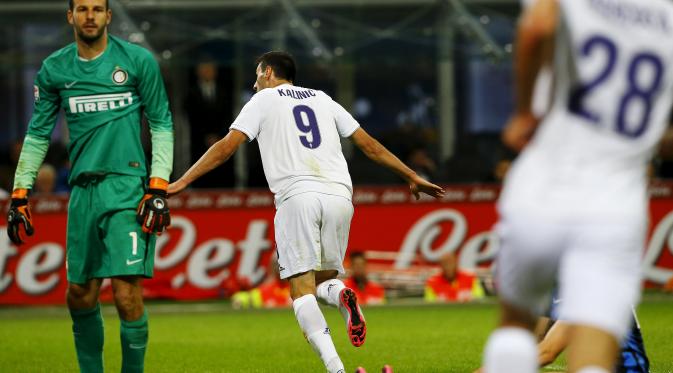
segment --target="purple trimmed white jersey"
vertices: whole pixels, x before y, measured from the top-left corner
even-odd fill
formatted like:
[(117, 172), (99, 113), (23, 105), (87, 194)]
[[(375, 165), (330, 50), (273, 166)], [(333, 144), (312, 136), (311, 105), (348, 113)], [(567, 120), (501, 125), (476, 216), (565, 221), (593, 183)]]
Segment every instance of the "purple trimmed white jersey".
[(574, 221), (599, 218), (603, 221), (620, 221), (647, 218), (646, 167), (654, 149), (668, 125), (667, 121), (673, 100), (673, 3), (665, 0), (583, 0), (579, 1), (559, 1), (559, 21), (555, 43), (553, 95), (549, 112), (544, 118), (531, 142), (516, 161), (506, 180), (498, 208), (504, 215), (519, 214)]
[(352, 183), (341, 147), (340, 137), (350, 137), (359, 127), (358, 122), (340, 105), (323, 92), (288, 84), (284, 84), (273, 88), (264, 89), (255, 94), (243, 108), (229, 129), (242, 131), (251, 140), (258, 140), (265, 175), (271, 191), (274, 193), (276, 208), (288, 198), (300, 193), (309, 192), (317, 192), (341, 196), (352, 200)]

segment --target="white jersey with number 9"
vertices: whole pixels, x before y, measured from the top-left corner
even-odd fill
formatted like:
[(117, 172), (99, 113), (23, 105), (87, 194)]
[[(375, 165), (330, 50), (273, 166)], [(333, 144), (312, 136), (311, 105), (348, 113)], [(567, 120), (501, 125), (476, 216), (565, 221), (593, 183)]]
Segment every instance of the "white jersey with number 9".
[(350, 137), (359, 127), (358, 122), (340, 105), (323, 92), (286, 84), (272, 88), (268, 88), (256, 93), (243, 108), (230, 128), (244, 132), (249, 140), (258, 139), (265, 176), (271, 190), (274, 194), (276, 207), (293, 195), (311, 191), (342, 196), (351, 199), (352, 193), (352, 184), (346, 161), (341, 150), (340, 137)]

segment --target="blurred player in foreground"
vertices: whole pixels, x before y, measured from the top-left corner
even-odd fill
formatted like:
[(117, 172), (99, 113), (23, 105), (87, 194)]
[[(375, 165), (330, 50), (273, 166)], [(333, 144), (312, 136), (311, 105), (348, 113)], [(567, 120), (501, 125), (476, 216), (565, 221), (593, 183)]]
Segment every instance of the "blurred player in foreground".
[(367, 260), (364, 252), (356, 251), (351, 253), (349, 257), (350, 263), (351, 276), (345, 279), (343, 282), (346, 286), (354, 291), (360, 304), (373, 305), (385, 303), (385, 289), (379, 284), (369, 279), (367, 267)]
[[(673, 61), (673, 4), (663, 0), (639, 1), (629, 0), (571, 1), (539, 0), (522, 15), (518, 28), (515, 67), (517, 94), (516, 111), (503, 133), (505, 143), (517, 150), (525, 148), (508, 174), (498, 206), (501, 218), (497, 230), (502, 246), (497, 262), (497, 281), (502, 307), (501, 326), (490, 336), (484, 352), (485, 372), (538, 372), (537, 342), (531, 332), (556, 280), (560, 287), (560, 317), (570, 325), (568, 354), (569, 372), (604, 373), (612, 371), (617, 360), (619, 344), (630, 326), (631, 308), (639, 299), (641, 278), (640, 266), (647, 225), (646, 165), (664, 131), (672, 100), (673, 76), (666, 71)], [(553, 57), (554, 90), (550, 110), (538, 128), (539, 119), (532, 113), (531, 100), (536, 74), (547, 57)]]
[(485, 294), (484, 290), (478, 278), (473, 274), (459, 269), (456, 256), (454, 252), (445, 254), (441, 257), (439, 263), (441, 268), (441, 272), (427, 279), (424, 291), (424, 301), (429, 302), (465, 302), (483, 298)]
[(169, 186), (169, 194), (178, 193), (198, 178), (229, 159), (239, 146), (246, 141), (258, 140), (266, 178), (275, 197), (276, 212), (274, 225), (281, 279), (288, 278), (295, 315), (304, 334), (325, 365), (329, 372), (343, 372), (344, 368), (332, 341), (328, 326), (316, 300), (316, 296), (328, 304), (338, 307), (346, 322), (349, 338), (354, 346), (363, 345), (366, 333), (365, 320), (358, 305), (355, 293), (335, 277), (344, 273), (343, 263), (353, 211), (352, 198), (352, 185), (346, 162), (341, 150), (340, 137), (348, 137), (370, 158), (394, 171), (406, 181), (417, 199), (422, 192), (438, 198), (444, 194), (442, 189), (420, 177), (362, 129), (356, 120), (341, 106), (323, 92), (293, 85), (296, 69), (294, 59), (285, 52), (268, 52), (257, 59), (255, 94), (243, 108), (225, 137), (214, 145), (178, 180)]
[[(70, 0), (67, 15), (68, 22), (73, 26), (76, 41), (46, 58), (35, 80), (35, 101), (33, 114), (24, 142), (16, 172), (14, 190), (8, 218), (8, 232), (14, 244), (21, 244), (34, 230), (28, 203), (28, 190), (32, 188), (38, 170), (46, 154), (59, 110), (64, 109), (70, 135), (69, 153), (72, 169), (69, 182), (72, 187), (68, 210), (66, 261), (68, 283), (67, 302), (73, 322), (72, 327), (80, 372), (103, 372), (103, 322), (98, 301), (102, 278), (110, 278), (115, 302), (121, 322), (122, 372), (142, 372), (148, 336), (147, 314), (143, 304), (141, 278), (153, 276), (154, 244), (153, 233), (161, 233), (170, 222), (165, 197), (172, 166), (173, 148), (173, 126), (166, 95), (158, 65), (149, 51), (109, 35), (106, 30), (112, 15), (106, 0)], [(143, 111), (149, 122), (152, 140), (152, 163), (149, 175), (140, 137), (141, 115)]]

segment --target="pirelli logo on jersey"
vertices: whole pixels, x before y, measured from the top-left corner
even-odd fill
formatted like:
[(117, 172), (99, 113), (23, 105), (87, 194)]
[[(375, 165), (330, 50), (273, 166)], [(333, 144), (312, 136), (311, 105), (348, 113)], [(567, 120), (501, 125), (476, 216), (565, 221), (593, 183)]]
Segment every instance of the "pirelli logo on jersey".
[(69, 103), (71, 114), (80, 113), (97, 112), (113, 110), (131, 105), (133, 102), (132, 92), (126, 92), (126, 93), (83, 96), (69, 97)]

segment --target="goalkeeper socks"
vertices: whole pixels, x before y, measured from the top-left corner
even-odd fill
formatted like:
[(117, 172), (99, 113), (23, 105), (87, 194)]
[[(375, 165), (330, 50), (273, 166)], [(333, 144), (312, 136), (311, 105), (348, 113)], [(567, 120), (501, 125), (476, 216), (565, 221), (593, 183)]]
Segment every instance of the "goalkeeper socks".
[(86, 310), (77, 310), (71, 309), (70, 313), (73, 323), (72, 327), (80, 373), (103, 373), (103, 356), (104, 334), (103, 320), (101, 315), (100, 304), (97, 304), (95, 308)]
[(483, 364), (485, 373), (538, 373), (538, 351), (536, 342), (532, 333), (522, 328), (514, 327), (502, 327), (495, 330), (489, 338), (484, 351), (484, 357)]
[(138, 320), (132, 321), (120, 320), (120, 333), (122, 349), (122, 373), (142, 373), (144, 369), (144, 360), (148, 338), (148, 320), (146, 309), (143, 314)]
[(327, 323), (319, 307), (315, 295), (309, 294), (294, 300), (293, 306), (296, 317), (301, 328), (308, 341), (324, 363), (329, 372), (336, 373), (344, 370), (343, 365), (337, 353), (331, 337)]

